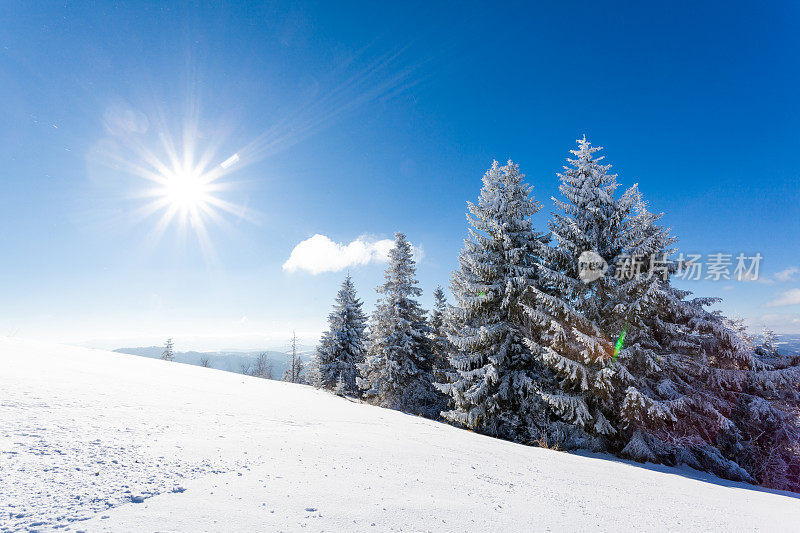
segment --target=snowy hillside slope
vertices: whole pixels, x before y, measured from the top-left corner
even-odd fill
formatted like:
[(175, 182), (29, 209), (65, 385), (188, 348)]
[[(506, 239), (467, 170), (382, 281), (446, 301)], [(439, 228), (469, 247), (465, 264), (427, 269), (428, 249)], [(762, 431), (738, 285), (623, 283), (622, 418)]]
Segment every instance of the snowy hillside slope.
[(800, 530), (800, 498), (725, 481), (693, 471), (635, 465), (594, 456), (580, 456), (504, 442), (431, 421), (338, 398), (310, 387), (258, 379), (216, 370), (82, 348), (48, 345), (0, 338), (0, 530), (53, 529), (96, 531), (352, 531), (741, 530)]

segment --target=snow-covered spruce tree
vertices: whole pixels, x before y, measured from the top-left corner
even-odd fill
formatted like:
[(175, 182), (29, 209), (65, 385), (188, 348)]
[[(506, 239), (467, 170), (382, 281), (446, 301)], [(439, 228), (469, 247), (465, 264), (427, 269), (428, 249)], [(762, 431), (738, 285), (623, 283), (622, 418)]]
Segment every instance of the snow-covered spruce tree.
[(319, 372), (318, 360), (316, 356), (312, 356), (306, 366), (305, 379), (306, 383), (316, 388), (322, 388), (323, 384), (322, 375), (320, 371)]
[(676, 240), (657, 222), (662, 216), (651, 214), (639, 194), (631, 217), (624, 223), (625, 253), (617, 281), (617, 306), (613, 317), (619, 322), (625, 320), (626, 346), (620, 353), (612, 382), (614, 389), (611, 396), (620, 416), (609, 415), (615, 432), (607, 441), (614, 451), (627, 458), (671, 464), (682, 463), (732, 479), (754, 481), (736, 461), (722, 453), (717, 446), (716, 435), (733, 425), (727, 414), (730, 410), (715, 400), (720, 390), (708, 385), (709, 361), (703, 350), (702, 336), (693, 325), (697, 310), (710, 303), (710, 299), (692, 299), (690, 292), (677, 289), (670, 284), (676, 267), (668, 258), (675, 251), (672, 247)]
[(362, 310), (362, 302), (356, 295), (355, 288), (349, 273), (338, 292), (333, 309), (328, 318), (329, 328), (323, 335), (313, 361), (314, 372), (318, 373), (318, 385), (329, 390), (338, 389), (340, 394), (355, 394), (359, 392), (356, 383), (358, 372), (357, 365), (364, 362), (366, 333), (366, 317)]
[(774, 359), (766, 361), (757, 355), (751, 339), (743, 333), (743, 326), (737, 322), (728, 320), (718, 312), (710, 312), (696, 302), (691, 311), (689, 324), (700, 339), (702, 352), (709, 366), (704, 383), (703, 406), (722, 414), (724, 422), (711, 427), (708, 437), (724, 459), (733, 461), (758, 483), (771, 487), (800, 492), (800, 366), (790, 360)]
[[(693, 407), (704, 368), (703, 357), (696, 352), (697, 341), (686, 323), (684, 298), (690, 294), (670, 286), (670, 276), (675, 269), (667, 262), (674, 240), (667, 230), (655, 224), (661, 216), (650, 214), (635, 185), (615, 199), (616, 176), (592, 154), (600, 151), (583, 138), (560, 178), (563, 200), (554, 200), (562, 212), (553, 215), (550, 227), (556, 245), (542, 248), (541, 283), (530, 290), (532, 300), (526, 309), (534, 326), (526, 339), (532, 351), (560, 380), (555, 388), (537, 384), (537, 392), (564, 424), (565, 445), (600, 449), (638, 460), (673, 463), (687, 442), (694, 442), (692, 463), (736, 479), (747, 479), (743, 472), (697, 435), (721, 416), (712, 409), (689, 418), (695, 421), (676, 433), (675, 422), (686, 417)], [(587, 255), (609, 269), (595, 276), (584, 268)], [(621, 337), (619, 349), (614, 345)]]
[(592, 272), (581, 270), (580, 261), (590, 260), (599, 263), (595, 268), (615, 264), (625, 250), (623, 224), (636, 202), (637, 190), (631, 187), (619, 200), (615, 198), (616, 176), (608, 173), (610, 166), (601, 164), (602, 157), (594, 158), (595, 148), (584, 138), (559, 177), (562, 199), (553, 199), (560, 212), (553, 214), (549, 224), (554, 245), (542, 245), (537, 252), (541, 257), (538, 283), (529, 287), (524, 304), (529, 321), (526, 343), (534, 357), (558, 378), (558, 382), (537, 381), (534, 390), (560, 420), (548, 429), (560, 431), (563, 447), (606, 448), (605, 437), (616, 433), (609, 416), (616, 416), (619, 404), (614, 402), (612, 379), (618, 375), (627, 378), (623, 364), (612, 360), (613, 341), (625, 325), (614, 311), (619, 303), (613, 275), (586, 276)]
[(337, 379), (336, 383), (333, 389), (334, 394), (341, 396), (344, 396), (350, 393), (349, 392), (345, 381), (340, 374), (340, 376)]
[(773, 361), (778, 361), (782, 359), (782, 357), (778, 350), (776, 345), (777, 337), (773, 330), (770, 328), (765, 326), (762, 330), (761, 339), (761, 343), (755, 349), (756, 353), (762, 361), (768, 362)]
[(469, 235), (459, 256), (459, 267), (452, 275), (452, 289), (456, 300), (452, 310), (452, 329), (449, 339), (456, 349), (451, 355), (450, 362), (455, 371), (454, 380), (437, 386), (450, 396), (453, 408), (442, 414), (446, 419), (487, 434), (514, 440), (529, 441), (538, 439), (546, 425), (542, 404), (532, 392), (532, 385), (540, 376), (529, 348), (524, 344), (520, 326), (523, 316), (519, 298), (535, 282), (539, 248), (545, 238), (533, 229), (532, 218), (542, 207), (532, 197), (532, 187), (525, 183), (517, 165), (510, 161), (502, 166), (495, 161), (483, 177), (483, 184), (477, 204), (468, 203)]
[(451, 331), (451, 322), (446, 297), (444, 291), (441, 286), (437, 286), (433, 294), (434, 298), (434, 305), (431, 313), (430, 324), (432, 349), (433, 353), (433, 373), (435, 382), (440, 383), (448, 383), (453, 370), (450, 364), (450, 355), (454, 352), (454, 348), (448, 338), (448, 331)]
[(163, 349), (161, 357), (162, 360), (170, 361), (174, 361), (174, 348), (173, 339), (169, 338), (166, 342)]
[[(554, 214), (550, 224), (555, 246), (542, 248), (541, 283), (530, 290), (532, 301), (526, 310), (534, 326), (526, 339), (532, 351), (560, 380), (555, 388), (537, 384), (537, 392), (557, 416), (570, 426), (566, 446), (589, 446), (642, 461), (669, 462), (692, 442), (694, 456), (686, 455), (687, 462), (732, 478), (747, 479), (747, 475), (699, 435), (703, 422), (724, 419), (710, 404), (705, 416), (686, 416), (696, 400), (704, 367), (703, 356), (693, 351), (698, 342), (686, 322), (686, 293), (676, 290), (669, 285), (670, 268), (663, 263), (674, 241), (666, 230), (656, 225), (658, 217), (648, 212), (635, 185), (615, 199), (616, 178), (595, 154), (599, 150), (583, 138), (560, 178), (563, 200), (553, 199), (561, 212)], [(609, 270), (598, 277), (585, 270), (586, 254)], [(625, 331), (624, 348), (616, 351), (614, 341)], [(693, 420), (680, 431), (673, 425), (680, 420)]]
[[(756, 473), (756, 464), (789, 464), (791, 471), (796, 425), (776, 400), (765, 395), (771, 387), (788, 386), (794, 369), (781, 372), (758, 365), (743, 335), (720, 315), (704, 309), (717, 300), (706, 298), (689, 299), (690, 293), (672, 287), (669, 279), (675, 268), (665, 262), (675, 240), (656, 223), (659, 217), (649, 213), (636, 188), (629, 189), (618, 201), (613, 198), (615, 179), (591, 156), (596, 150), (583, 139), (562, 179), (561, 191), (567, 201), (559, 203), (566, 215), (555, 215), (551, 227), (557, 246), (543, 250), (542, 282), (531, 290), (535, 302), (526, 309), (536, 326), (527, 340), (533, 351), (562, 379), (556, 388), (538, 387), (539, 393), (566, 424), (594, 438), (600, 448), (631, 458), (673, 464), (682, 463), (732, 479), (763, 482), (769, 475)], [(581, 279), (578, 264), (583, 251), (594, 250), (612, 267), (608, 275), (595, 280)], [(776, 428), (759, 433), (755, 409)], [(615, 354), (613, 340), (625, 330), (625, 348)], [(744, 446), (748, 434), (757, 435), (767, 444)], [(752, 386), (747, 400), (743, 384)]]
[(690, 298), (691, 293), (672, 287), (670, 280), (675, 268), (665, 261), (675, 240), (655, 222), (661, 217), (650, 214), (640, 199), (625, 226), (627, 253), (640, 262), (634, 276), (624, 276), (620, 288), (618, 311), (629, 324), (630, 342), (619, 358), (634, 379), (627, 387), (621, 409), (620, 444), (628, 440), (620, 455), (640, 460), (654, 460), (669, 464), (682, 463), (732, 479), (753, 481), (777, 488), (800, 490), (800, 431), (798, 427), (798, 391), (800, 387), (800, 369), (779, 358), (760, 358), (741, 322), (704, 310), (717, 299)]
[(430, 330), (423, 310), (416, 299), (422, 293), (415, 276), (415, 265), (410, 244), (403, 233), (397, 232), (395, 236), (395, 244), (389, 253), (389, 264), (384, 275), (385, 283), (376, 289), (382, 296), (378, 301), (370, 324), (368, 350), (365, 362), (359, 365), (360, 376), (357, 381), (367, 400), (377, 405), (430, 417), (436, 417), (441, 404), (441, 398), (432, 386), (432, 370), (433, 356), (428, 335)]

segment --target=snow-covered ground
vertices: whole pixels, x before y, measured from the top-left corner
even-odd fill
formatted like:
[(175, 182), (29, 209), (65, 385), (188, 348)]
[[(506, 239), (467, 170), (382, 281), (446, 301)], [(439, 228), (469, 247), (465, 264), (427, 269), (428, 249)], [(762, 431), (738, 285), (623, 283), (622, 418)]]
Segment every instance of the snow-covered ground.
[(404, 531), (765, 530), (800, 530), (800, 498), (725, 481), (693, 471), (635, 465), (600, 457), (575, 455), (511, 444), (420, 418), (348, 401), (305, 386), (256, 379), (221, 371), (108, 352), (0, 338), (0, 531), (58, 528), (91, 531)]

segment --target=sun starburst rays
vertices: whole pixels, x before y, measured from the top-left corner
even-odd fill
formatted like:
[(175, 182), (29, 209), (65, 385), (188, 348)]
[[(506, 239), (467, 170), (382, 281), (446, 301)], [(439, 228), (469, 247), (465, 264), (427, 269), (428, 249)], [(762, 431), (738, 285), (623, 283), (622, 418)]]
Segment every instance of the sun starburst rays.
[(224, 199), (222, 195), (234, 188), (235, 183), (227, 179), (234, 169), (232, 164), (221, 165), (222, 160), (229, 162), (233, 156), (220, 159), (214, 146), (199, 148), (200, 135), (195, 124), (184, 128), (179, 142), (166, 133), (161, 133), (151, 148), (141, 137), (126, 139), (125, 152), (113, 155), (113, 164), (127, 174), (144, 180), (150, 185), (138, 189), (133, 199), (142, 202), (132, 213), (138, 221), (157, 219), (147, 239), (152, 244), (157, 244), (171, 227), (176, 228), (182, 236), (194, 235), (206, 259), (214, 259), (216, 254), (209, 234), (209, 225), (225, 226), (228, 218), (245, 219), (254, 223), (253, 218), (243, 206)]
[(112, 198), (120, 197), (125, 209), (107, 209), (118, 222), (126, 227), (130, 222), (153, 224), (144, 244), (152, 251), (168, 232), (194, 237), (207, 257), (215, 255), (210, 238), (218, 232), (209, 230), (214, 226), (234, 231), (241, 220), (260, 225), (264, 217), (260, 212), (227, 200), (242, 183), (229, 180), (231, 172), (240, 173), (247, 167), (291, 148), (333, 124), (358, 108), (395, 98), (423, 80), (421, 69), (433, 59), (418, 63), (408, 62), (406, 53), (408, 45), (382, 52), (372, 45), (354, 52), (350, 59), (329, 73), (306, 80), (296, 96), (284, 102), (265, 98), (263, 105), (275, 106), (273, 122), (249, 139), (240, 138), (234, 147), (228, 141), (243, 127), (224, 111), (209, 120), (201, 119), (197, 80), (189, 76), (184, 97), (179, 99), (158, 98), (173, 104), (173, 109), (161, 103), (152, 102), (136, 109), (123, 102), (110, 105), (103, 117), (108, 136), (90, 153), (91, 163), (105, 167), (100, 178), (111, 186), (120, 185), (111, 178), (121, 174), (138, 178), (134, 192), (121, 196), (118, 189), (113, 190)]

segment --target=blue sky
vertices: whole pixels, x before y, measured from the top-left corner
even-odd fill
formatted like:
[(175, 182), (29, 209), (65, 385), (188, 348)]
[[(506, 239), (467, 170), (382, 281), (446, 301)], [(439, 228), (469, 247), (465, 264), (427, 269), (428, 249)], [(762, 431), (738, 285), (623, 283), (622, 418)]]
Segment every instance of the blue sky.
[[(662, 212), (685, 252), (762, 253), (762, 282), (680, 282), (699, 294), (722, 296), (724, 312), (786, 332), (800, 332), (800, 239), (800, 163), (797, 158), (800, 80), (799, 8), (793, 3), (748, 4), (691, 2), (546, 5), (477, 3), (282, 3), (208, 6), (203, 3), (118, 2), (114, 3), (5, 1), (0, 8), (0, 150), (4, 191), (0, 198), (4, 260), (0, 264), (0, 333), (107, 347), (156, 343), (175, 335), (177, 348), (249, 348), (284, 345), (293, 328), (307, 344), (320, 332), (339, 283), (348, 268), (369, 310), (382, 275), (381, 261), (343, 267), (349, 257), (380, 258), (381, 241), (401, 229), (421, 251), (419, 274), (427, 306), (435, 284), (447, 285), (466, 231), (464, 203), (477, 197), (481, 176), (493, 159), (518, 161), (545, 207), (536, 224), (544, 230), (561, 166), (581, 134), (602, 147), (624, 187), (637, 182), (654, 210)], [(181, 227), (179, 213), (161, 233), (154, 231), (167, 207), (143, 216), (157, 186), (140, 175), (149, 154), (168, 162), (170, 139), (179, 158), (190, 146), (220, 176), (211, 195), (232, 207), (203, 223), (207, 237), (199, 239), (196, 227)], [(359, 239), (366, 249), (331, 262), (339, 271), (317, 273), (283, 268), (296, 245), (317, 234), (344, 245)], [(219, 164), (236, 154), (238, 159), (222, 172)]]

